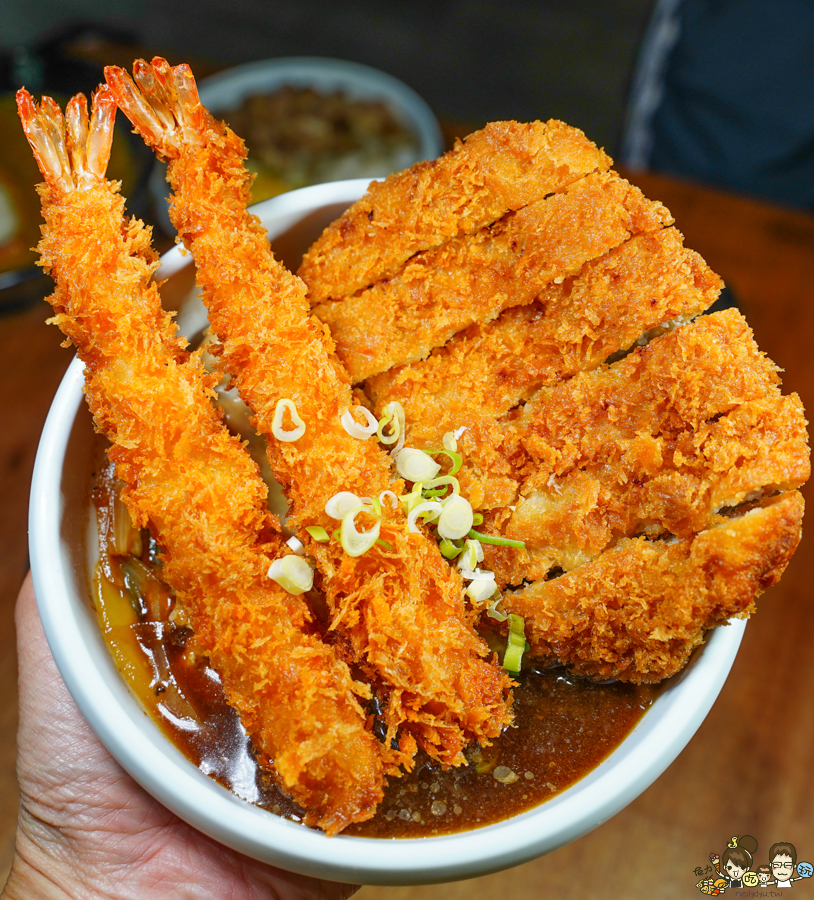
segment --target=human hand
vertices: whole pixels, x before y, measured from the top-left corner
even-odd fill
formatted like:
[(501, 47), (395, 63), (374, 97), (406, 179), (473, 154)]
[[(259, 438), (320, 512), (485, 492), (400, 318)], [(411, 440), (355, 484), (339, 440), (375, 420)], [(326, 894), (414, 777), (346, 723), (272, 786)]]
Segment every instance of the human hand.
[(57, 670), (42, 629), (29, 574), (21, 590), (16, 609), (20, 695), (17, 771), (20, 789), (20, 810), (13, 867), (1, 900), (84, 898), (88, 900), (157, 900), (162, 897), (201, 900), (346, 900), (357, 888), (289, 873), (233, 852), (184, 823), (144, 791), (125, 773), (96, 737), (74, 703)]

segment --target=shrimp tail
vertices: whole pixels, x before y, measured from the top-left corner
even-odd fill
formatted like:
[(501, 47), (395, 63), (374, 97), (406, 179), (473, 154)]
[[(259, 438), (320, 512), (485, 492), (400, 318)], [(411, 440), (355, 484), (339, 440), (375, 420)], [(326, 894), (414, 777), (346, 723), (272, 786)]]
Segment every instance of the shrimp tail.
[(207, 114), (199, 99), (196, 84), (189, 66), (185, 64), (173, 67), (163, 57), (154, 57), (150, 64), (140, 58), (133, 64), (133, 79), (123, 68), (116, 66), (105, 67), (104, 72), (107, 83), (119, 107), (150, 146), (165, 160), (178, 158), (183, 148), (190, 145), (202, 146)]
[(111, 150), (116, 111), (116, 102), (112, 93), (106, 86), (100, 86), (94, 94), (92, 101), (92, 115), (89, 120), (86, 97), (79, 93), (69, 101), (64, 118), (58, 103), (44, 95), (39, 106), (27, 90), (21, 87), (16, 96), (19, 117), (39, 168), (50, 189), (59, 194), (78, 189), (86, 189), (105, 180)]

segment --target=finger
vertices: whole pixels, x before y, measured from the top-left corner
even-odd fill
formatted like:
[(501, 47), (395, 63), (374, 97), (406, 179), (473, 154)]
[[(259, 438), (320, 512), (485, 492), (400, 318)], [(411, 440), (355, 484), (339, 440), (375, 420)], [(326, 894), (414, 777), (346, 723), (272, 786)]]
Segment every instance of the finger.
[(47, 642), (38, 611), (30, 573), (25, 580), (18, 596), (15, 617), (17, 633), (19, 694), (20, 698), (20, 734), (25, 736), (26, 730), (36, 722), (39, 732), (44, 728), (58, 728), (62, 732), (96, 741), (92, 731), (77, 708), (60, 675)]

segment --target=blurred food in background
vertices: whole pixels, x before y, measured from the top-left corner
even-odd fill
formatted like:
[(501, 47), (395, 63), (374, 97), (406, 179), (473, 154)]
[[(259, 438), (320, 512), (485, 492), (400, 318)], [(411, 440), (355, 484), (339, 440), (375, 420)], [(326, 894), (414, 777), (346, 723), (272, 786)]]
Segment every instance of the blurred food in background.
[(418, 157), (419, 143), (416, 135), (398, 121), (386, 104), (380, 100), (353, 99), (342, 91), (323, 93), (311, 88), (286, 85), (271, 93), (248, 96), (237, 109), (223, 113), (224, 118), (233, 130), (244, 137), (249, 153), (248, 166), (257, 176), (251, 192), (254, 203), (291, 189), (317, 183), (366, 176), (383, 176), (406, 167)]

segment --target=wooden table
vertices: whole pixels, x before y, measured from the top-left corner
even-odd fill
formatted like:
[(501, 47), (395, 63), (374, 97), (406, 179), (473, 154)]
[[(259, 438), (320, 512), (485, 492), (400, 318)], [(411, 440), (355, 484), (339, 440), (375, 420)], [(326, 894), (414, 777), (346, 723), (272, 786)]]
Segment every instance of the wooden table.
[[(656, 783), (625, 810), (587, 836), (550, 855), (507, 872), (467, 882), (419, 888), (363, 888), (358, 900), (470, 900), (497, 896), (575, 898), (682, 898), (693, 896), (696, 866), (705, 866), (711, 850), (722, 854), (731, 835), (750, 833), (760, 842), (756, 862), (764, 862), (768, 846), (781, 839), (795, 843), (800, 859), (814, 860), (814, 616), (809, 611), (813, 538), (809, 532), (781, 582), (763, 597), (726, 686), (705, 723), (680, 757)], [(647, 195), (665, 201), (687, 239), (725, 279), (755, 331), (759, 345), (785, 370), (785, 389), (799, 392), (808, 409), (814, 409), (814, 218), (652, 175), (635, 175)], [(36, 443), (51, 398), (70, 357), (55, 328), (44, 324), (48, 309), (45, 305), (0, 319), (0, 352), (9, 381), (0, 433), (0, 491), (5, 507), (0, 523), (3, 552), (0, 562), (0, 857), (0, 876), (11, 855), (15, 816), (14, 745), (15, 702), (12, 615), (15, 594), (26, 567), (26, 503)]]

